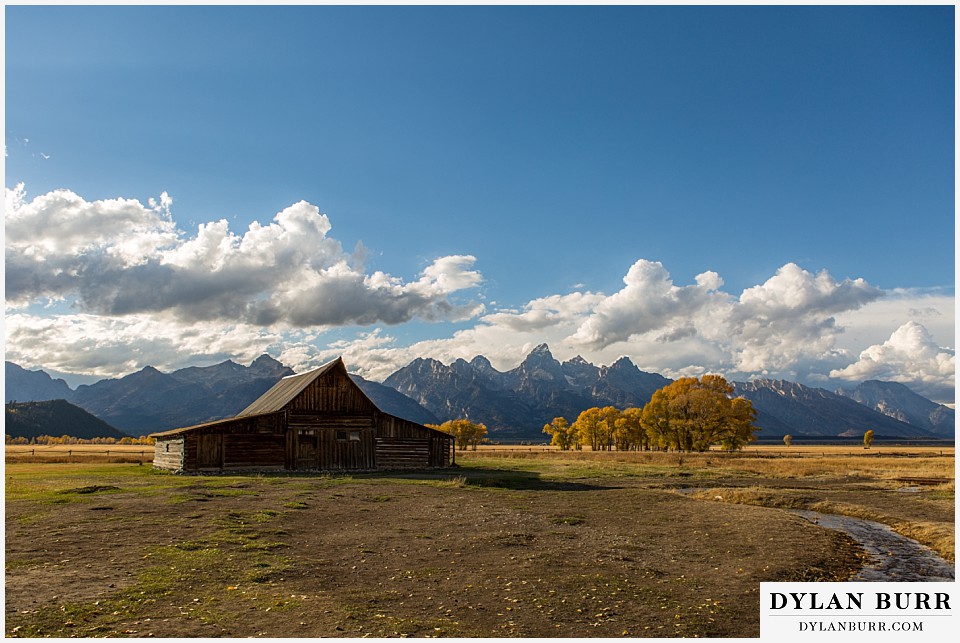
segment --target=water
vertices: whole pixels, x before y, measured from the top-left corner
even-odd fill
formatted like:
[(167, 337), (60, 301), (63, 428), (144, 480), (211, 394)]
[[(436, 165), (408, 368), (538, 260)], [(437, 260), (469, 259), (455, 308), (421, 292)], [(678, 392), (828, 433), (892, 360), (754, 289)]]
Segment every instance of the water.
[(955, 578), (954, 566), (927, 547), (896, 532), (887, 525), (866, 520), (838, 515), (826, 514), (805, 510), (791, 510), (792, 512), (824, 528), (843, 531), (859, 542), (868, 555), (868, 561), (852, 581), (952, 582)]

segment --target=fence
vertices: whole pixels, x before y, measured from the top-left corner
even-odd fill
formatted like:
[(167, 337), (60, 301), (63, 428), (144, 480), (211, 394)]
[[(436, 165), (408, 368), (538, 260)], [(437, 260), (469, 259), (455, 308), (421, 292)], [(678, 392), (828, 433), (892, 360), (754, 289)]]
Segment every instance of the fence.
[(152, 461), (154, 452), (153, 447), (146, 445), (62, 445), (54, 446), (32, 445), (6, 445), (5, 452), (5, 459), (7, 463), (27, 462), (40, 463), (85, 462), (139, 462)]

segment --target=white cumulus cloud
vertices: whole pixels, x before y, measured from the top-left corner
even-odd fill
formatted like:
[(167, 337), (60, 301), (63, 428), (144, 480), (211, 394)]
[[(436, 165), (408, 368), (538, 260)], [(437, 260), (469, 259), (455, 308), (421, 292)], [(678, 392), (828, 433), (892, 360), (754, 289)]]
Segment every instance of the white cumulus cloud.
[(825, 271), (813, 274), (789, 262), (763, 284), (745, 289), (731, 312), (728, 329), (731, 339), (735, 370), (742, 373), (765, 375), (776, 373), (800, 377), (849, 361), (849, 355), (835, 345), (844, 328), (837, 324), (835, 314), (857, 309), (883, 296), (883, 292), (861, 279), (837, 281)]
[(465, 320), (482, 312), (482, 306), (472, 302), (458, 302), (451, 296), (480, 285), (483, 276), (473, 268), (476, 258), (465, 254), (437, 258), (411, 283), (382, 272), (364, 273), (361, 259), (344, 252), (339, 241), (329, 236), (331, 222), (317, 207), (302, 200), (280, 211), (267, 226), (254, 221), (242, 235), (232, 232), (225, 220), (201, 224), (192, 239), (176, 228), (170, 216), (172, 199), (165, 193), (145, 206), (133, 199), (87, 201), (70, 191), (60, 190), (26, 201), (23, 185), (6, 192), (6, 304), (19, 307), (46, 298), (72, 300), (83, 313), (110, 316), (164, 313), (184, 323), (221, 321), (277, 328), (319, 327), (352, 324), (398, 324), (417, 318), (429, 320)]
[(857, 361), (844, 368), (832, 370), (830, 377), (852, 381), (861, 381), (871, 379), (902, 382), (917, 392), (938, 399), (952, 396), (955, 380), (955, 352), (951, 349), (942, 347), (937, 344), (923, 325), (911, 320), (896, 329), (885, 342), (867, 347), (861, 352)]
[(683, 326), (692, 317), (706, 310), (725, 307), (728, 296), (717, 291), (723, 282), (715, 272), (702, 273), (696, 277), (696, 284), (689, 286), (675, 286), (666, 270), (661, 263), (642, 259), (633, 264), (623, 279), (625, 287), (616, 293), (599, 302), (592, 314), (586, 319), (570, 339), (574, 342), (596, 350), (653, 331), (666, 331), (665, 338), (674, 335), (678, 322)]

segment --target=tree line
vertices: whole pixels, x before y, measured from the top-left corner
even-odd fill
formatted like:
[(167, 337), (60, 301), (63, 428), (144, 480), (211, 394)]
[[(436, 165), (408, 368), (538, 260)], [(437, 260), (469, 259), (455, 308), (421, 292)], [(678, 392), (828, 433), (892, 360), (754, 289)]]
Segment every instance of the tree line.
[(705, 375), (700, 378), (681, 378), (655, 392), (643, 409), (632, 407), (621, 411), (612, 406), (591, 408), (582, 412), (572, 424), (560, 416), (543, 427), (543, 432), (551, 436), (551, 442), (562, 450), (581, 449), (588, 444), (592, 450), (620, 450), (705, 451), (715, 444), (728, 451), (739, 450), (755, 439), (754, 432), (761, 430), (754, 425), (756, 414), (751, 402), (741, 397), (731, 398), (734, 389), (721, 375)]
[(112, 445), (116, 444), (123, 445), (151, 445), (155, 444), (155, 438), (144, 436), (134, 437), (130, 436), (121, 438), (109, 437), (79, 438), (67, 435), (57, 436), (42, 435), (29, 438), (22, 436), (13, 437), (5, 434), (5, 444), (10, 445), (76, 445), (80, 444), (89, 445)]

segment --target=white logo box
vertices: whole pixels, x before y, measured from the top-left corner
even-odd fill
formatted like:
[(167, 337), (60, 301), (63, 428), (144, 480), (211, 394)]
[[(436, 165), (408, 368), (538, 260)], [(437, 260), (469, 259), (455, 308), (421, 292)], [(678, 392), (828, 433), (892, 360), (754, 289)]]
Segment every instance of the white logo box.
[(939, 641), (956, 640), (958, 625), (954, 618), (958, 597), (955, 582), (812, 582), (808, 583), (760, 583), (760, 612), (761, 640), (780, 641), (813, 640), (813, 637), (847, 641), (868, 640)]

